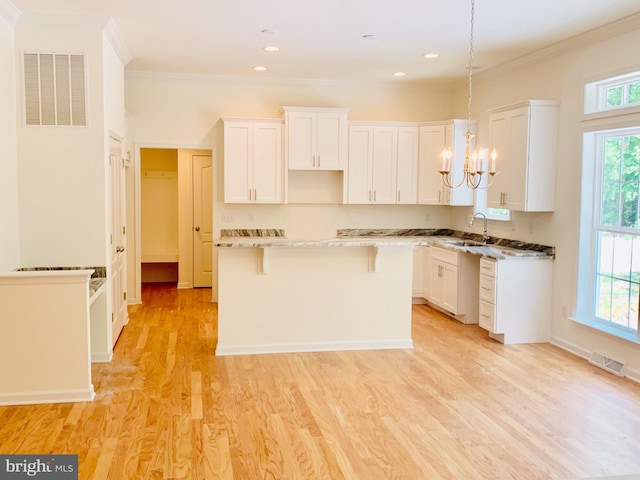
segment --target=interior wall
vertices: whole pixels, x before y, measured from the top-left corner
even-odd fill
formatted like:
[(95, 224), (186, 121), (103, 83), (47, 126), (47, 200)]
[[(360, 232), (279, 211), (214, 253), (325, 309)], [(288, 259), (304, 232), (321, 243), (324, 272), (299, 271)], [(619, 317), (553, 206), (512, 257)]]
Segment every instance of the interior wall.
[(206, 148), (217, 152), (214, 209), (214, 235), (218, 234), (220, 228), (284, 228), (287, 236), (291, 238), (335, 236), (336, 229), (347, 228), (439, 227), (448, 223), (448, 210), (443, 207), (422, 206), (324, 205), (223, 205), (223, 126), (220, 118), (224, 116), (271, 118), (283, 118), (281, 108), (287, 105), (325, 107), (349, 107), (349, 120), (410, 121), (430, 121), (451, 118), (453, 102), (450, 86), (441, 84), (415, 85), (404, 83), (389, 83), (381, 84), (358, 82), (277, 80), (271, 79), (243, 79), (208, 76), (162, 75), (134, 74), (126, 75), (126, 107), (130, 115), (137, 144), (185, 148)]
[[(584, 37), (588, 42), (517, 68), (506, 66), (484, 75), (478, 75), (474, 80), (474, 109), (479, 119), (478, 144), (488, 144), (489, 139), (487, 110), (528, 99), (554, 99), (560, 101), (557, 177), (548, 179), (556, 184), (556, 210), (551, 213), (512, 212), (514, 220), (505, 224), (490, 222), (489, 234), (556, 246), (556, 258), (554, 264), (552, 326), (553, 341), (581, 355), (587, 355), (594, 351), (628, 362), (628, 367), (640, 372), (640, 349), (638, 345), (575, 323), (567, 318), (574, 313), (576, 296), (582, 159), (583, 107), (584, 83), (617, 74), (640, 70), (640, 62), (637, 57), (629, 54), (629, 49), (640, 43), (640, 24), (633, 29), (603, 39), (594, 34)], [(451, 220), (453, 228), (465, 229), (470, 208), (454, 210)], [(456, 105), (462, 105), (467, 93), (461, 89), (456, 94)]]
[[(15, 29), (15, 51), (86, 52), (87, 90), (87, 127), (26, 127), (22, 122), (22, 103), (18, 100), (18, 118), (21, 122), (17, 129), (18, 152), (20, 245), (22, 266), (106, 265), (105, 171), (105, 132), (103, 82), (103, 50), (101, 29), (81, 25), (44, 25), (41, 19), (21, 19)], [(16, 77), (20, 85), (22, 77), (19, 71)], [(22, 98), (22, 87), (20, 86), (18, 98)]]
[(0, 80), (0, 134), (0, 271), (12, 270), (20, 266), (18, 200), (18, 173), (16, 123), (16, 58), (14, 47), (14, 25), (0, 15)]

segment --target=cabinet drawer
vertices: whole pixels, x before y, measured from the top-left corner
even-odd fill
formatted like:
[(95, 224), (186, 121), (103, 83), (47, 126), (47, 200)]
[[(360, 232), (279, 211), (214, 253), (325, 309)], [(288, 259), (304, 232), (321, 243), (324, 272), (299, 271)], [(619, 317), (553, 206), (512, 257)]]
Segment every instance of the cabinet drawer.
[(495, 304), (495, 278), (484, 274), (481, 274), (479, 278), (479, 297), (482, 302), (482, 300)]
[(496, 269), (496, 261), (490, 260), (486, 258), (480, 258), (480, 274), (495, 277)]
[(454, 265), (458, 266), (458, 252), (438, 247), (431, 247), (430, 255), (433, 260), (437, 260)]
[(484, 329), (488, 330), (489, 332), (496, 333), (495, 330), (495, 305), (489, 302), (480, 299), (479, 306), (479, 326)]

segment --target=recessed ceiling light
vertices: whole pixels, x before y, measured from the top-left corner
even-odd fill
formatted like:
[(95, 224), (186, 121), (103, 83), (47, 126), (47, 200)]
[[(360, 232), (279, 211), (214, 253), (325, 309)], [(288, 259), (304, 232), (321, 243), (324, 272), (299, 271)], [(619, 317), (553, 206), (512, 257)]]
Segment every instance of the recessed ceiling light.
[(263, 51), (264, 50), (268, 52), (277, 52), (281, 49), (279, 47), (272, 45), (267, 46), (263, 47)]
[(253, 69), (256, 71), (263, 72), (261, 71), (266, 71), (267, 69), (266, 67), (262, 66), (255, 66)]
[(406, 73), (401, 71), (399, 71), (392, 74), (397, 77), (401, 77), (406, 76)]
[(366, 34), (361, 37), (364, 39), (377, 39), (377, 35), (373, 34)]
[(261, 30), (261, 33), (266, 34), (274, 34), (278, 33), (274, 30), (270, 29), (265, 29)]
[(434, 59), (439, 57), (439, 54), (437, 53), (428, 53), (424, 55), (424, 58), (430, 59)]

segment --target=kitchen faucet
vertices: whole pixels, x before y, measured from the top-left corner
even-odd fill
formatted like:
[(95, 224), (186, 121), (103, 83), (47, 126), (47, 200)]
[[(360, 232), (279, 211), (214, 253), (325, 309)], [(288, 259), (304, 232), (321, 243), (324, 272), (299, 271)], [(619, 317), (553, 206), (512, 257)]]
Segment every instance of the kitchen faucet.
[(480, 212), (475, 212), (471, 217), (469, 223), (469, 227), (472, 227), (476, 216), (482, 216), (483, 218), (483, 243), (486, 244), (490, 238), (487, 234), (487, 219), (485, 214)]

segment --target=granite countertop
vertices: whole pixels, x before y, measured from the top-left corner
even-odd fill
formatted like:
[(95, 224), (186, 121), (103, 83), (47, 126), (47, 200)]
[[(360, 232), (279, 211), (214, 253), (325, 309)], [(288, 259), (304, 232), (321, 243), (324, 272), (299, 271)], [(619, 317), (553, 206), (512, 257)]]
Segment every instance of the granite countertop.
[(474, 254), (498, 260), (517, 257), (555, 258), (555, 249), (548, 246), (492, 237), (487, 245), (481, 242), (481, 236), (472, 234), (444, 229), (345, 229), (337, 231), (337, 238), (325, 239), (289, 239), (284, 236), (284, 231), (280, 229), (264, 229), (246, 230), (221, 230), (221, 238), (214, 240), (214, 246), (221, 247), (259, 248), (331, 247), (401, 247), (433, 245), (461, 252)]
[(24, 267), (16, 269), (16, 271), (31, 272), (46, 272), (84, 270), (93, 270), (89, 283), (89, 291), (90, 303), (92, 303), (102, 291), (102, 289), (106, 282), (106, 267), (102, 266), (78, 267), (61, 267), (57, 266), (55, 267)]

